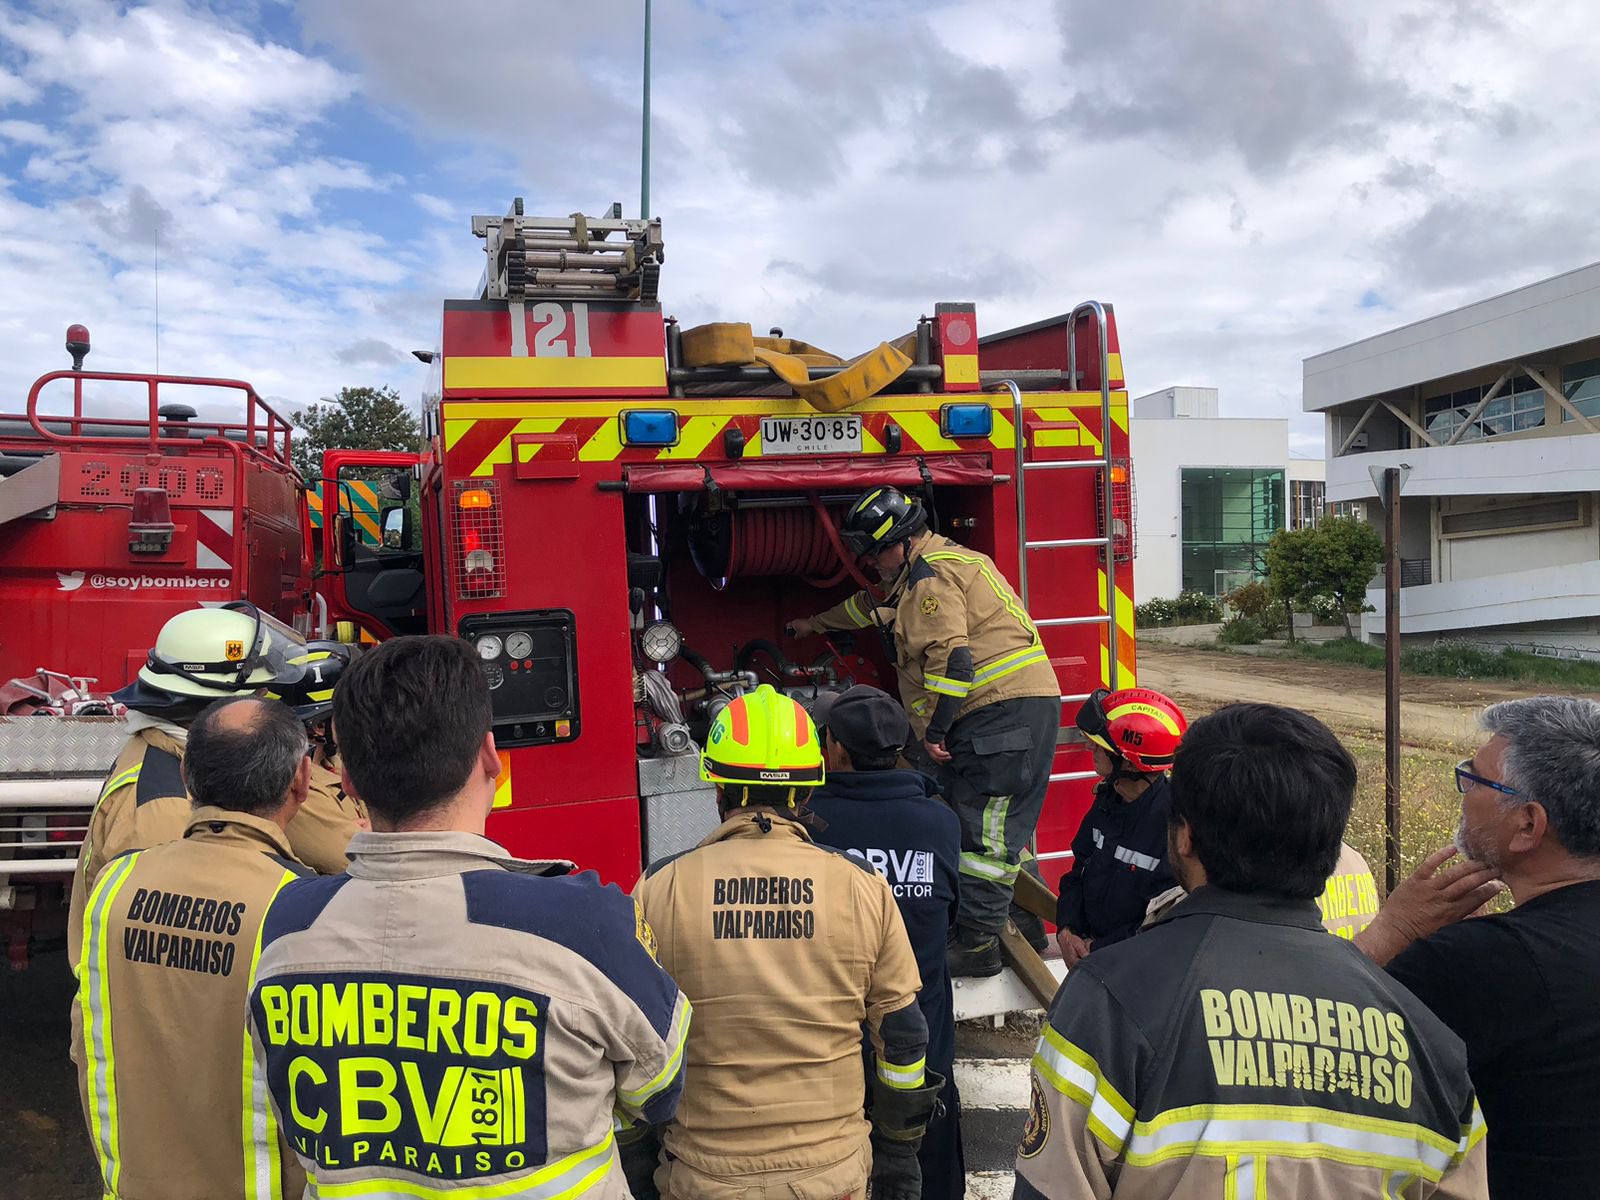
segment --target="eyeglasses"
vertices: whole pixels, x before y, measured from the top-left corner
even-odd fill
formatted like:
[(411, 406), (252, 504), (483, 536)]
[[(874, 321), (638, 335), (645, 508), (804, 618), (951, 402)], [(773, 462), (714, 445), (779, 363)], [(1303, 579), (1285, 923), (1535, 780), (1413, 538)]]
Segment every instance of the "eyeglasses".
[(1520, 795), (1517, 789), (1503, 783), (1491, 780), (1475, 773), (1472, 769), (1473, 761), (1468, 759), (1457, 764), (1454, 771), (1456, 785), (1458, 792), (1465, 794), (1471, 786), (1482, 786), (1512, 796)]

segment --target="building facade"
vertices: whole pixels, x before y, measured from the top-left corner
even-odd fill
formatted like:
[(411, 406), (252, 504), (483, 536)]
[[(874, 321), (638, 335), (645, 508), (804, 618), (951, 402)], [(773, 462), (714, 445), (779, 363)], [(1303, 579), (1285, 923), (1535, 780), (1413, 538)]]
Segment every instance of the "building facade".
[[(1304, 408), (1326, 417), (1328, 500), (1335, 504), (1363, 504), (1376, 519), (1377, 486), (1371, 471), (1404, 464), (1409, 469), (1400, 503), (1401, 629), (1403, 638), (1451, 638), (1571, 656), (1600, 658), (1600, 269), (1597, 263), (1313, 357), (1304, 361)], [(1367, 636), (1381, 636), (1382, 580), (1377, 580), (1368, 601), (1381, 611), (1362, 619)]]
[(1259, 576), (1261, 554), (1272, 535), (1280, 529), (1316, 522), (1324, 509), (1322, 460), (1290, 458), (1287, 419), (1221, 417), (1217, 388), (1173, 387), (1133, 399), (1130, 438), (1137, 490), (1135, 576), (1136, 600), (1173, 597), (1185, 590), (1219, 596)]

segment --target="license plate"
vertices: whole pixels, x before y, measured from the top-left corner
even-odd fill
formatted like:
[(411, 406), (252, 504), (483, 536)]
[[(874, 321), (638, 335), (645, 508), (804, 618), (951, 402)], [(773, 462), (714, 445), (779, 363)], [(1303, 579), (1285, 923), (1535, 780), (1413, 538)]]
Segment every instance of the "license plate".
[(852, 415), (787, 418), (761, 418), (762, 455), (804, 455), (860, 452), (862, 443), (861, 417)]

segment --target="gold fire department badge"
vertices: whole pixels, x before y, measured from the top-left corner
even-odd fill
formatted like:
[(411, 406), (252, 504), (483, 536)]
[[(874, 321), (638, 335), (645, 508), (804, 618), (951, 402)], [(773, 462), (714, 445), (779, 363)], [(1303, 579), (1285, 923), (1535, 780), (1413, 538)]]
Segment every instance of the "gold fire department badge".
[(657, 941), (639, 903), (635, 900), (636, 920), (636, 935), (637, 939), (653, 960), (658, 958)]
[(244, 644), (242, 640), (230, 640), (225, 643), (225, 656), (227, 661), (234, 662), (242, 660), (244, 656)]
[(937, 598), (933, 596), (927, 596), (922, 599), (920, 607), (924, 615), (931, 616), (935, 614), (939, 608), (939, 602)]
[(1020, 1157), (1031, 1158), (1037, 1155), (1043, 1148), (1049, 1134), (1049, 1114), (1045, 1104), (1045, 1099), (1039, 1082), (1036, 1077), (1032, 1082), (1029, 1110), (1020, 1145)]

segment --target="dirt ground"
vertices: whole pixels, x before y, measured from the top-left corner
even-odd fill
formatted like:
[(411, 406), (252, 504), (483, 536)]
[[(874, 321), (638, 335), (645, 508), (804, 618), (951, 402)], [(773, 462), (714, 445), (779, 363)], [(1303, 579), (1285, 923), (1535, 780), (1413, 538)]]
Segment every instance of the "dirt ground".
[[(1147, 640), (1138, 649), (1138, 682), (1169, 694), (1192, 718), (1229, 702), (1250, 700), (1289, 705), (1309, 711), (1341, 734), (1382, 736), (1384, 720), (1384, 681), (1382, 673), (1365, 668), (1276, 656), (1214, 652)], [(1402, 675), (1401, 729), (1403, 745), (1420, 749), (1453, 752), (1478, 738), (1477, 714), (1485, 705), (1499, 700), (1536, 694), (1538, 690), (1486, 681)]]

